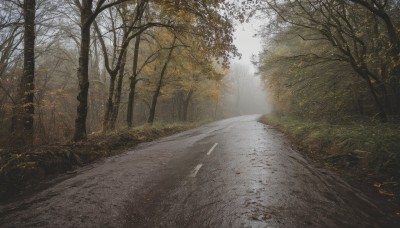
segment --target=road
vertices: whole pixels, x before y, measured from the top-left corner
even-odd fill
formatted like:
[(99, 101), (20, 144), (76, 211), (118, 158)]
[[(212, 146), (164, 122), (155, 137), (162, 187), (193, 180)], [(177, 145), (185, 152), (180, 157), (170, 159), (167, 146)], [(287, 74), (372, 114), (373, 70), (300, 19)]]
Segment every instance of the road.
[(374, 202), (333, 174), (310, 163), (292, 148), (283, 135), (273, 128), (257, 122), (258, 116), (244, 116), (219, 121), (149, 143), (145, 143), (118, 156), (112, 157), (82, 168), (65, 180), (33, 196), (18, 202), (0, 206), (0, 227), (6, 227), (388, 227), (392, 226)]

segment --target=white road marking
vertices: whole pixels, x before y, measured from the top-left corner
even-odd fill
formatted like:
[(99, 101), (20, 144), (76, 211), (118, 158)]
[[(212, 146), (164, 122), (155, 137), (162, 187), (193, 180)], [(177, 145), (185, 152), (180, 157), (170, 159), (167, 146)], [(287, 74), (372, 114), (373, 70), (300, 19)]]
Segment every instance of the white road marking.
[(211, 149), (207, 152), (207, 155), (210, 155), (218, 144), (219, 143), (215, 143)]
[(204, 164), (198, 164), (194, 169), (189, 176), (189, 177), (193, 177), (194, 178), (197, 174), (200, 169), (203, 165)]

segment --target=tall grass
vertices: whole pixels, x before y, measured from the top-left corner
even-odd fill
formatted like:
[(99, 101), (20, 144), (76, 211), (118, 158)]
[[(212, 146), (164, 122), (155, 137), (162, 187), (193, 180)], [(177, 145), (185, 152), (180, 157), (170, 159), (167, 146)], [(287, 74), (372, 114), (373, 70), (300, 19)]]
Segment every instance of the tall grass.
[(280, 117), (273, 115), (263, 116), (261, 121), (279, 128), (291, 138), (296, 141), (299, 146), (307, 152), (320, 158), (326, 158), (334, 156), (347, 155), (351, 155), (359, 159), (360, 168), (365, 168), (378, 173), (388, 173), (394, 175), (399, 175), (400, 165), (400, 128), (399, 124), (391, 123), (376, 123), (362, 121), (349, 123), (340, 123), (332, 124), (322, 121), (313, 121), (292, 117)]

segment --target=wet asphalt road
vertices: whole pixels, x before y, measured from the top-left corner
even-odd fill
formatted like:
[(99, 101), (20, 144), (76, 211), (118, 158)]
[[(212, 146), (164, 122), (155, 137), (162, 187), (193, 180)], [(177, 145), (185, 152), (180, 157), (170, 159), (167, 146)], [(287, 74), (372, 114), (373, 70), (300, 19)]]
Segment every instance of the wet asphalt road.
[(325, 170), (312, 165), (293, 149), (283, 135), (273, 128), (257, 122), (258, 116), (244, 116), (224, 120), (213, 123), (150, 143), (145, 143), (121, 155), (109, 158), (78, 170), (75, 175), (29, 198), (22, 201), (0, 206), (0, 227), (389, 227), (394, 226), (382, 213), (372, 201), (336, 176)]

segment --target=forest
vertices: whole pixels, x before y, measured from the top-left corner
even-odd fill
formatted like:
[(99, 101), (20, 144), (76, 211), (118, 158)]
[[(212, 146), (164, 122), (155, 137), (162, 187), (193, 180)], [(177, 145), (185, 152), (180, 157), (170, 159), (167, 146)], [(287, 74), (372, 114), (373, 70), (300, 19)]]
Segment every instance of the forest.
[[(0, 180), (11, 185), (0, 189), (0, 193), (11, 191), (31, 177), (70, 169), (102, 157), (115, 154), (114, 148), (123, 148), (197, 126), (204, 122), (252, 112), (256, 98), (264, 95), (254, 93), (247, 66), (231, 65), (231, 60), (241, 55), (234, 44), (235, 23), (249, 21), (257, 17), (262, 23), (257, 35), (262, 39), (263, 46), (258, 56), (252, 59), (272, 104), (275, 117), (270, 116), (266, 123), (278, 126), (314, 155), (335, 161), (344, 160), (347, 168), (365, 158), (367, 164), (360, 168), (389, 173), (389, 178), (400, 177), (400, 127), (400, 2), (396, 0), (255, 0), (237, 1), (213, 0), (1, 0), (0, 6)], [(174, 127), (157, 125), (160, 123), (180, 123)], [(62, 147), (52, 148), (55, 143)]]
[(276, 115), (265, 118), (264, 122), (274, 125), (285, 132), (310, 157), (320, 162), (334, 167), (352, 180), (356, 179), (375, 187), (382, 194), (389, 196), (399, 195), (400, 160), (400, 4), (398, 0), (315, 0), (311, 1), (297, 0), (285, 1), (269, 0), (267, 1), (251, 1), (252, 12), (266, 21), (259, 32), (264, 40), (263, 50), (255, 61), (258, 67), (258, 73), (263, 79)]
[(167, 122), (212, 119), (225, 114), (221, 107), (223, 93), (229, 90), (229, 80), (226, 80), (228, 62), (231, 57), (239, 55), (232, 42), (233, 25), (227, 11), (229, 4), (222, 0), (212, 1), (140, 0), (73, 0), (61, 1), (39, 0), (5, 0), (0, 2), (0, 144), (4, 147), (31, 147), (50, 143), (86, 140), (88, 135), (97, 132), (107, 133), (115, 130), (160, 121)]
[(390, 121), (398, 122), (400, 115), (400, 17), (400, 3), (395, 0), (349, 0), (307, 1), (296, 0), (292, 1), (262, 1), (263, 11), (268, 12), (269, 22), (261, 31), (265, 38), (266, 42), (264, 50), (260, 56), (259, 65), (259, 71), (266, 81), (276, 111), (284, 113), (313, 119), (337, 121), (361, 118), (368, 118), (383, 123)]

